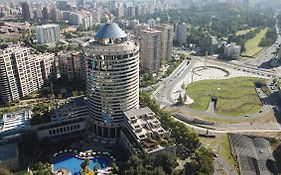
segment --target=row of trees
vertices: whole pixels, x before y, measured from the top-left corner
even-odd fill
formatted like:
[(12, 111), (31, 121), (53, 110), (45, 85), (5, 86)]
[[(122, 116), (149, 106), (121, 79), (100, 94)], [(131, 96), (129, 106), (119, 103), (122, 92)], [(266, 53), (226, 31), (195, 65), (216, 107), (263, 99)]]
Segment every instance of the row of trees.
[(139, 153), (137, 154), (132, 156), (128, 161), (125, 168), (122, 169), (120, 174), (123, 175), (129, 175), (127, 174), (134, 175), (162, 175), (171, 174), (176, 175), (182, 173), (179, 171), (175, 171), (174, 169), (178, 164), (176, 155), (172, 154), (166, 153), (159, 154), (155, 156), (148, 155), (143, 153)]
[(259, 44), (260, 47), (268, 47), (275, 43), (275, 42), (277, 39), (277, 32), (275, 26), (271, 26), (273, 27), (269, 28), (265, 36)]

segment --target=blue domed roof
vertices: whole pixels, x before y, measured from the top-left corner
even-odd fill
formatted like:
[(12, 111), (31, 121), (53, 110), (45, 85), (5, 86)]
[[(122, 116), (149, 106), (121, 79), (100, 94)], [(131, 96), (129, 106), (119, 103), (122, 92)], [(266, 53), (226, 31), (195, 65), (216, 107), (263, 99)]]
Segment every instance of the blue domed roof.
[(101, 28), (96, 34), (96, 38), (101, 39), (111, 39), (126, 38), (127, 36), (127, 34), (115, 23), (105, 23)]

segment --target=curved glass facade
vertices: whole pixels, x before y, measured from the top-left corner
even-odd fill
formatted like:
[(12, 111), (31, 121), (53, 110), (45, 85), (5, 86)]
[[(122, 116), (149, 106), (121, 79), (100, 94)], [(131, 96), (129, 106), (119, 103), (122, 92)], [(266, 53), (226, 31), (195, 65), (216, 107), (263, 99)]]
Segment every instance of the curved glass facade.
[(114, 138), (119, 137), (120, 130), (124, 117), (124, 112), (139, 107), (139, 46), (135, 43), (124, 38), (120, 39), (114, 39), (105, 39), (90, 43), (85, 48), (85, 53), (87, 57), (87, 93), (89, 108), (89, 112), (93, 122), (93, 132), (98, 136), (105, 138)]

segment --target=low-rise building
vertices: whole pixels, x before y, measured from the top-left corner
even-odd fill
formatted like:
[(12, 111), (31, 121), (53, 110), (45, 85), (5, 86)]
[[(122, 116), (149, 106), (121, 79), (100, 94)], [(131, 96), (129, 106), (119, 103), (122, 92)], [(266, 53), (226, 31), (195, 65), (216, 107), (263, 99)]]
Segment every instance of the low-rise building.
[(137, 149), (139, 149), (149, 154), (157, 154), (161, 152), (171, 152), (176, 153), (176, 147), (172, 140), (170, 136), (170, 132), (165, 130), (161, 125), (160, 121), (156, 118), (155, 113), (147, 107), (145, 108), (137, 109), (133, 109), (124, 113), (125, 117), (124, 120), (124, 126), (121, 131), (121, 135), (122, 145), (125, 147), (129, 154), (134, 154)]
[(47, 24), (45, 25), (37, 26), (36, 33), (36, 39), (39, 44), (42, 44), (56, 42), (60, 40), (60, 29), (59, 25), (55, 24)]
[(37, 136), (38, 140), (43, 140), (43, 139), (60, 137), (65, 136), (70, 136), (81, 135), (81, 133), (87, 129), (88, 125), (90, 125), (88, 120), (84, 118), (76, 118), (78, 119), (64, 120), (66, 121), (53, 122), (45, 124), (37, 128)]
[(1, 140), (3, 137), (16, 137), (20, 135), (21, 133), (30, 128), (30, 121), (32, 113), (33, 112), (29, 109), (24, 109), (26, 110), (22, 110), (15, 112), (9, 113), (5, 113), (2, 118), (0, 122), (0, 136)]
[(56, 107), (56, 108), (52, 110), (52, 114), (51, 117), (52, 121), (60, 121), (69, 119), (74, 118), (78, 118), (82, 117), (83, 118), (87, 118), (89, 114), (88, 111), (88, 107), (86, 102), (86, 98), (84, 96), (80, 96), (80, 97), (73, 98), (71, 99), (67, 102), (66, 103)]
[(39, 89), (48, 81), (52, 74), (55, 74), (55, 58), (54, 54), (47, 54), (49, 53), (42, 54), (38, 54), (34, 53), (32, 49), (16, 45), (4, 49), (0, 49), (0, 92), (1, 102), (6, 102), (18, 100), (23, 97), (28, 95), (33, 92)]
[(5, 167), (9, 169), (14, 169), (18, 168), (20, 164), (19, 165), (19, 161), (18, 154), (19, 154), (18, 149), (18, 144), (16, 143), (3, 143), (1, 144), (0, 145), (0, 167)]
[(58, 106), (51, 111), (51, 122), (42, 124), (37, 126), (33, 126), (33, 130), (37, 132), (37, 136), (38, 140), (40, 140), (48, 138), (55, 138), (61, 136), (75, 136), (79, 135), (84, 131), (89, 128), (91, 124), (90, 123), (88, 119), (89, 117), (88, 106), (86, 102), (86, 98), (84, 96), (80, 96), (80, 97), (71, 98), (65, 103)]
[(241, 51), (241, 46), (239, 46), (234, 43), (229, 43), (231, 44), (227, 44), (225, 47), (224, 52), (225, 56), (226, 56), (231, 59), (238, 59), (240, 57)]

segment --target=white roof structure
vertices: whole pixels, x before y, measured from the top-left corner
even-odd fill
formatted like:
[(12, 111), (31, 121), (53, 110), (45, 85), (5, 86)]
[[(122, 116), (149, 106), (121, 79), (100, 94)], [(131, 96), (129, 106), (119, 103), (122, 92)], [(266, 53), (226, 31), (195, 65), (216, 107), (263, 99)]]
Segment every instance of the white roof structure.
[(147, 138), (147, 134), (153, 133), (157, 133), (161, 135), (163, 134), (167, 134), (168, 132), (163, 129), (159, 120), (155, 117), (155, 113), (151, 111), (148, 107), (144, 107), (146, 108), (137, 109), (133, 109), (124, 113), (126, 117), (126, 120), (132, 130), (134, 134), (137, 138), (138, 140), (142, 140)]
[(30, 127), (30, 123), (31, 115), (32, 114), (31, 110), (20, 110), (20, 111), (9, 113), (4, 114), (2, 119), (0, 122), (0, 135), (4, 135), (4, 136), (17, 134), (24, 130), (29, 128)]

